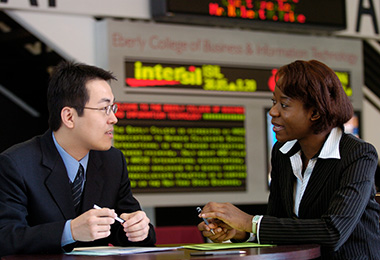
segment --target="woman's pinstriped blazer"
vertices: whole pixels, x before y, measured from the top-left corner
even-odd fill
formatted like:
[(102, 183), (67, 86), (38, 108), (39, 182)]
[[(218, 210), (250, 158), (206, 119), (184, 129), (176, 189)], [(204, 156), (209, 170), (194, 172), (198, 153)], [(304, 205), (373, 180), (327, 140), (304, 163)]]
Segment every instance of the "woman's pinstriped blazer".
[(322, 259), (380, 259), (379, 205), (375, 200), (376, 189), (374, 183), (374, 177), (378, 161), (377, 152), (373, 146), (349, 134), (343, 134), (339, 147), (341, 159), (318, 159), (311, 176), (300, 205), (298, 218), (293, 212), (293, 191), (295, 180), (289, 157), (299, 151), (300, 147), (297, 143), (287, 154), (283, 154), (279, 150), (283, 143), (276, 143), (272, 152), (272, 165), (270, 194), (267, 214), (262, 218), (258, 235), (261, 243), (284, 244), (316, 243), (321, 245)]

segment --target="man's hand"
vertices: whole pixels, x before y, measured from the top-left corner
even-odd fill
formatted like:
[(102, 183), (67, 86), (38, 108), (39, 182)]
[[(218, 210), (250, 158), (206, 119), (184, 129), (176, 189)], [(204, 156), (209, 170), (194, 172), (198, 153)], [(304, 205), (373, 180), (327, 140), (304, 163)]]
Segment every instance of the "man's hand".
[(143, 211), (135, 211), (137, 212), (129, 213), (130, 214), (124, 213), (119, 216), (126, 221), (122, 224), (123, 226), (129, 241), (131, 241), (136, 242), (141, 241), (148, 237), (149, 231), (149, 225), (150, 221), (149, 219)]
[(99, 239), (104, 238), (109, 236), (111, 232), (110, 233), (111, 226), (115, 221), (116, 214), (115, 211), (107, 208), (100, 209), (92, 209), (84, 213), (71, 221), (71, 232), (74, 240), (79, 241), (93, 241)]

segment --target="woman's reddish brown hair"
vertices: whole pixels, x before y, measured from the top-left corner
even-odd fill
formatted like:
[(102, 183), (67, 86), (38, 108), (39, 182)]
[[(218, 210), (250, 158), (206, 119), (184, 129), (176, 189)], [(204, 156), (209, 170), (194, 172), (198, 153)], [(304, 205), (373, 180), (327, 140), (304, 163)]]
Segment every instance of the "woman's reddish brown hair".
[(276, 73), (276, 86), (288, 97), (299, 100), (303, 103), (305, 108), (314, 108), (319, 113), (320, 117), (314, 124), (315, 134), (338, 126), (341, 127), (353, 116), (353, 107), (351, 102), (345, 92), (338, 77), (333, 70), (323, 63), (316, 60), (304, 61), (298, 60), (287, 65), (282, 66)]

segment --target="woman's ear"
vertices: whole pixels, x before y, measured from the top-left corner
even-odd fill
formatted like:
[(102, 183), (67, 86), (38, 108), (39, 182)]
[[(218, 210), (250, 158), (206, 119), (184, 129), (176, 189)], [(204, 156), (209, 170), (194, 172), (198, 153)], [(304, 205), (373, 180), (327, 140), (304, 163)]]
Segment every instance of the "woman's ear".
[(320, 117), (320, 115), (318, 111), (314, 109), (311, 116), (311, 121), (315, 121), (319, 119)]
[(68, 128), (70, 128), (70, 129), (74, 127), (74, 123), (75, 113), (74, 108), (65, 106), (61, 111), (61, 118), (63, 125), (64, 125)]

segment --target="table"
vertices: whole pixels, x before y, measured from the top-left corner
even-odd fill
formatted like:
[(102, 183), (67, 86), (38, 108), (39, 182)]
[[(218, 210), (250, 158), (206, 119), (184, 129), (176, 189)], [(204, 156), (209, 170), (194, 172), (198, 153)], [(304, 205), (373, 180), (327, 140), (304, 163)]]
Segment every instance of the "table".
[[(177, 250), (128, 255), (121, 256), (117, 255), (113, 256), (88, 256), (58, 255), (18, 255), (2, 257), (1, 260), (77, 260), (119, 260), (123, 259), (128, 260), (181, 260), (185, 259), (202, 260), (263, 260), (267, 259), (274, 260), (297, 260), (312, 259), (320, 257), (320, 245), (288, 245), (284, 246), (279, 246), (259, 248), (242, 248), (241, 251), (246, 251), (246, 255), (229, 255), (207, 256), (190, 256), (190, 252), (201, 252), (196, 250), (182, 249)], [(232, 249), (236, 251), (240, 249)]]

